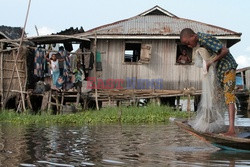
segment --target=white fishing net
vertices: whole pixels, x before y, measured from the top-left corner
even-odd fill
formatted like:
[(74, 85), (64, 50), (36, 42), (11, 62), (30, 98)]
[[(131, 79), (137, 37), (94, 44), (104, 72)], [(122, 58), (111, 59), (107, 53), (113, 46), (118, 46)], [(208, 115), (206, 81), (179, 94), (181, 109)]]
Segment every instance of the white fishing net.
[(218, 133), (225, 131), (224, 120), (224, 112), (228, 110), (227, 109), (224, 98), (223, 93), (223, 91), (219, 85), (219, 84), (216, 77), (216, 71), (215, 67), (216, 65), (215, 63), (210, 66), (209, 71), (206, 71), (206, 64), (205, 62), (209, 60), (215, 56), (211, 56), (205, 48), (199, 47), (200, 48), (196, 48), (194, 59), (195, 65), (200, 68), (203, 68), (204, 73), (203, 74), (202, 85), (202, 89), (201, 100), (198, 106), (197, 113), (196, 117), (190, 120), (189, 123), (194, 129), (201, 132)]

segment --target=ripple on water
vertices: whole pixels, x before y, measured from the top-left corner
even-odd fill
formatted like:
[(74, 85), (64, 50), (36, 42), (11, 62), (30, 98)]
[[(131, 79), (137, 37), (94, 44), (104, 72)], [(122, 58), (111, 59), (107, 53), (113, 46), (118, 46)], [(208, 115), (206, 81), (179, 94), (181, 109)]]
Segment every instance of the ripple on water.
[(36, 165), (32, 164), (21, 163), (20, 166), (27, 167), (36, 167)]
[(12, 154), (5, 152), (0, 154), (1, 166), (53, 166), (57, 167), (88, 166), (166, 166), (221, 166), (228, 166), (232, 163), (239, 165), (250, 165), (249, 154), (245, 154), (237, 153), (237, 154), (218, 151), (214, 146), (210, 145), (183, 131), (173, 124), (129, 125), (98, 125), (79, 127), (75, 126), (63, 126), (43, 127), (35, 126), (29, 127), (13, 126), (10, 130), (10, 126), (2, 126), (1, 129), (0, 142), (5, 144), (4, 149), (12, 152)]
[(125, 163), (120, 161), (107, 159), (103, 159), (103, 162), (112, 164), (121, 165), (125, 164)]
[(90, 162), (81, 162), (81, 165), (84, 166), (95, 166), (95, 164)]
[(38, 163), (51, 165), (55, 166), (66, 167), (75, 167), (73, 165), (65, 164), (57, 163), (46, 161), (37, 161)]

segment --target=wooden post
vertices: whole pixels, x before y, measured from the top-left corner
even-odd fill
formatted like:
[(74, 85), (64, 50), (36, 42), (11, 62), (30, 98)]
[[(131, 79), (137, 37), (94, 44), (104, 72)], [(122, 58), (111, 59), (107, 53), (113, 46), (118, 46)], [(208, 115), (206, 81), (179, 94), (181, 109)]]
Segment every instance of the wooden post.
[(180, 110), (180, 96), (175, 97), (177, 98), (177, 105), (176, 103), (177, 107), (176, 108), (178, 109), (176, 110)]
[(187, 106), (187, 112), (189, 112), (189, 117), (190, 119), (191, 109), (191, 101), (190, 103), (191, 99), (191, 95), (189, 94), (188, 93)]
[(27, 92), (27, 96), (26, 97), (28, 106), (32, 111), (33, 109), (30, 99), (30, 94), (31, 93)]
[(42, 103), (41, 107), (41, 111), (43, 111), (48, 107), (49, 101), (50, 92), (48, 91), (49, 92), (45, 92), (43, 95)]
[(250, 112), (250, 94), (247, 101), (248, 105), (247, 112)]
[(160, 97), (156, 97), (156, 104), (159, 106), (161, 106), (161, 101)]
[(48, 103), (48, 107), (47, 112), (50, 111), (51, 107), (51, 101), (52, 91), (50, 89), (49, 94)]
[(77, 93), (76, 97), (77, 95), (76, 100), (76, 107), (78, 108), (79, 103), (80, 101), (81, 93), (79, 92), (77, 92)]
[[(1, 108), (3, 111), (4, 105), (3, 106), (4, 102), (3, 104), (4, 99), (4, 90), (3, 77), (4, 77), (3, 74), (4, 76), (3, 71), (3, 58), (4, 54), (1, 50), (1, 56), (0, 54), (1, 58), (0, 56), (1, 70)], [(1, 45), (0, 49), (3, 50), (3, 44), (1, 41)]]
[(96, 59), (97, 45), (96, 47), (97, 43), (97, 35), (95, 31), (95, 37), (93, 49), (94, 55), (94, 61), (93, 68), (94, 72), (95, 84), (95, 97), (96, 105), (96, 109), (99, 110), (98, 98), (97, 87), (97, 78), (96, 63)]
[(59, 105), (58, 94), (56, 91), (56, 97), (55, 98), (57, 111), (57, 115), (60, 111), (58, 110), (60, 110), (59, 106), (60, 107)]
[(241, 77), (242, 81), (243, 89), (245, 89), (246, 83), (244, 81), (244, 77), (245, 79), (244, 74), (245, 73), (241, 72)]
[(111, 105), (111, 99), (109, 95), (108, 97), (108, 102), (109, 108)]
[(62, 113), (64, 100), (64, 93), (62, 93), (61, 100), (60, 112)]

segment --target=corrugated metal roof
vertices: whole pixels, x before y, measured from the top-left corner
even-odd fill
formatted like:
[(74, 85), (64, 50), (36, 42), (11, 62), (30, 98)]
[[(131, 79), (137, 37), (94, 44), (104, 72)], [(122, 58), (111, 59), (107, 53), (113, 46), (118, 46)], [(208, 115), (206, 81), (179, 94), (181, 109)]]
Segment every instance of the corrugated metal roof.
[[(187, 19), (179, 18), (175, 15), (171, 16), (167, 14), (163, 15), (155, 14), (154, 10), (159, 10), (157, 5), (155, 8), (152, 8), (150, 12), (145, 13), (146, 15), (142, 14), (128, 19), (123, 20), (109, 24), (92, 29), (82, 34), (92, 34), (96, 32), (98, 36), (99, 35), (170, 35), (168, 36), (175, 35), (179, 35), (180, 31), (184, 28), (191, 28), (196, 32), (200, 32), (209, 33), (215, 35), (223, 35), (221, 36), (235, 35), (239, 36), (242, 34), (227, 29), (207, 24)], [(152, 15), (150, 13), (151, 11)]]
[(43, 36), (30, 37), (26, 39), (28, 40), (36, 43), (44, 44), (55, 43), (59, 43), (75, 41), (89, 41), (89, 39), (82, 37), (80, 38), (75, 36), (69, 35), (45, 35)]

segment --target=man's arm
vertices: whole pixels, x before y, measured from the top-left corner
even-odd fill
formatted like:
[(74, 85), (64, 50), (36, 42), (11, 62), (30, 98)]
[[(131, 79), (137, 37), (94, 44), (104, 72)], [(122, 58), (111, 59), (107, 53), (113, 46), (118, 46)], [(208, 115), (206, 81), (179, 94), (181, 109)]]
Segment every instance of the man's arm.
[(207, 62), (207, 70), (209, 70), (209, 68), (211, 65), (212, 64), (215, 62), (216, 62), (221, 59), (229, 53), (229, 49), (223, 46), (220, 51), (217, 55), (217, 56), (214, 57), (211, 61)]

